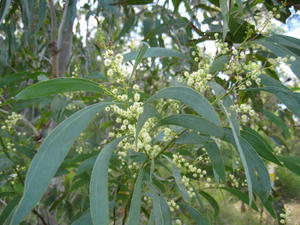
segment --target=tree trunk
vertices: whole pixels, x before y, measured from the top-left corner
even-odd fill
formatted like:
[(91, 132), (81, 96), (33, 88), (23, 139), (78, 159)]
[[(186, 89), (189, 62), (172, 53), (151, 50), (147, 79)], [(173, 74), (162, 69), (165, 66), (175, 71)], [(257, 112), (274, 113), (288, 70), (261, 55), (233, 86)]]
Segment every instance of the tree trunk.
[(77, 0), (67, 0), (66, 4), (64, 8), (64, 12), (62, 20), (60, 24), (58, 35), (57, 47), (58, 51), (58, 56), (57, 60), (58, 64), (58, 68), (57, 75), (60, 77), (65, 76), (69, 62), (71, 53), (72, 45), (72, 38), (73, 34), (72, 30), (74, 22), (76, 15), (76, 6)]

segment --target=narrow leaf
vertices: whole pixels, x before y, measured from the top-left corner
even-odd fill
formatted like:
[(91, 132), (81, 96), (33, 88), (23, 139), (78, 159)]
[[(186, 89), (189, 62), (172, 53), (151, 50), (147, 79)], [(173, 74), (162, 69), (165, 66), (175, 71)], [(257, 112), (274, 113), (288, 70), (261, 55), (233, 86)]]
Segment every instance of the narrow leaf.
[(210, 73), (214, 73), (224, 70), (229, 60), (229, 57), (226, 55), (222, 55), (216, 58), (215, 59), (212, 64), (209, 71)]
[(211, 205), (215, 212), (214, 215), (217, 216), (219, 212), (220, 208), (217, 201), (209, 194), (203, 191), (199, 191), (199, 194), (207, 200), (210, 205)]
[(210, 224), (208, 218), (200, 213), (199, 211), (192, 207), (184, 203), (181, 203), (179, 204), (181, 208), (188, 212), (188, 213), (191, 217), (196, 223), (198, 225), (208, 225)]
[(78, 219), (71, 223), (73, 224), (70, 225), (92, 225), (92, 221), (91, 217), (90, 212), (89, 210), (86, 210)]
[(300, 80), (300, 74), (299, 70), (300, 64), (300, 49), (299, 45), (300, 39), (290, 37), (282, 35), (271, 35), (273, 36), (258, 39), (253, 42), (255, 42), (260, 44), (267, 48), (274, 54), (279, 57), (293, 56), (297, 59), (295, 61), (291, 62), (291, 69)]
[[(152, 48), (148, 48), (143, 57), (143, 58), (154, 57), (174, 57), (184, 59), (191, 60), (191, 58), (185, 55), (178, 51), (171, 49), (164, 48), (158, 47), (150, 47)], [(124, 62), (134, 60), (138, 54), (137, 50), (132, 52), (126, 53), (124, 56)]]
[(213, 123), (217, 125), (220, 125), (220, 121), (218, 116), (214, 109), (211, 105), (208, 100), (199, 93), (190, 88), (184, 87), (170, 87), (162, 90), (158, 92), (152, 96), (147, 100), (147, 102), (151, 102), (153, 101), (161, 98), (174, 99), (182, 102), (194, 110), (202, 116)]
[(229, 15), (228, 2), (227, 0), (220, 0), (219, 3), (220, 3), (220, 7), (223, 19), (223, 40), (225, 40), (226, 36), (229, 31)]
[(287, 156), (278, 156), (279, 159), (283, 162), (286, 167), (287, 168), (294, 173), (299, 176), (300, 176), (300, 159), (299, 157)]
[(184, 184), (183, 184), (181, 176), (180, 171), (177, 167), (172, 161), (170, 158), (164, 155), (164, 156), (168, 161), (171, 164), (172, 168), (172, 172), (173, 176), (175, 179), (176, 184), (182, 196), (185, 201), (189, 201), (189, 195)]
[[(242, 192), (239, 190), (231, 188), (225, 187), (221, 188), (229, 192), (235, 196), (241, 201), (248, 205), (249, 205), (249, 197), (246, 193)], [(258, 211), (258, 209), (255, 203), (256, 202), (252, 202), (250, 206), (255, 210)]]
[(16, 99), (29, 99), (43, 97), (66, 92), (77, 91), (85, 91), (96, 92), (101, 93), (102, 91), (98, 84), (92, 81), (86, 79), (76, 78), (56, 78), (54, 79), (53, 79), (34, 84), (25, 88), (21, 92), (17, 94)]
[(176, 139), (175, 143), (182, 144), (202, 144), (211, 140), (210, 138), (206, 136), (202, 136), (198, 134), (195, 132), (185, 132)]
[(123, 138), (118, 138), (113, 141), (104, 147), (101, 151), (97, 158), (92, 171), (90, 185), (90, 209), (93, 225), (109, 225), (109, 205), (108, 182), (108, 168), (110, 159), (113, 151), (117, 146), (118, 144)]
[(175, 181), (182, 196), (185, 201), (189, 201), (189, 195), (185, 186), (182, 181), (182, 179), (179, 169), (175, 166), (177, 165), (172, 164), (172, 173), (175, 179)]
[[(216, 178), (220, 177), (219, 178), (223, 181), (226, 179), (225, 168), (221, 153), (219, 148), (215, 141), (211, 140), (210, 142), (204, 144), (205, 149), (206, 149), (210, 159), (212, 162), (212, 164)], [(218, 178), (217, 180), (219, 180)]]
[(139, 225), (140, 223), (140, 218), (141, 204), (142, 186), (143, 179), (144, 173), (144, 168), (142, 168), (139, 173), (138, 177), (136, 181), (132, 197), (129, 211), (127, 224), (130, 225)]
[(194, 130), (206, 135), (221, 137), (224, 135), (223, 128), (219, 127), (207, 120), (202, 118), (195, 115), (185, 114), (182, 114), (178, 115), (174, 115), (161, 119), (158, 124), (159, 126), (166, 125), (175, 125)]
[(135, 61), (131, 75), (132, 76), (135, 72), (137, 67), (142, 61), (146, 52), (147, 52), (147, 50), (149, 47), (148, 43), (144, 42), (143, 42), (136, 56)]
[(276, 205), (275, 207), (276, 202), (275, 204), (276, 200), (271, 196), (269, 196), (269, 198), (263, 201), (262, 202), (262, 203), (265, 208), (270, 214), (274, 219), (277, 219), (277, 215), (276, 211), (279, 212), (277, 211), (278, 209), (277, 207), (275, 212), (275, 209)]
[[(224, 140), (228, 141), (235, 146), (241, 156), (242, 163), (245, 170), (248, 186), (248, 191), (254, 192), (263, 200), (267, 199), (271, 191), (271, 184), (268, 172), (262, 160), (257, 154), (254, 149), (247, 140), (240, 136), (234, 137), (234, 132), (232, 128), (232, 133), (229, 129), (225, 129), (225, 138)], [(250, 198), (254, 196), (252, 192), (249, 196), (250, 204), (253, 199)], [(237, 148), (238, 143), (240, 149)], [(251, 188), (250, 190), (249, 184), (251, 184)]]
[(289, 127), (285, 124), (284, 120), (267, 110), (263, 110), (263, 112), (264, 116), (265, 116), (269, 119), (280, 128), (281, 128), (285, 137), (289, 137), (290, 136)]
[(272, 152), (272, 149), (264, 139), (255, 131), (249, 128), (246, 129), (248, 130), (241, 131), (241, 137), (242, 137), (247, 140), (260, 156), (276, 164), (281, 166), (281, 164), (280, 162)]
[(46, 138), (40, 147), (33, 159), (27, 173), (25, 183), (24, 192), (21, 200), (16, 209), (12, 220), (11, 225), (18, 225), (41, 198), (44, 192), (46, 191), (51, 179), (55, 174), (75, 140), (86, 127), (91, 120), (96, 114), (98, 112), (102, 110), (107, 106), (111, 105), (112, 103), (107, 102), (105, 103), (98, 103), (85, 108), (75, 113), (56, 127)]
[(169, 207), (164, 198), (163, 198), (154, 192), (153, 192), (149, 194), (152, 199), (153, 205), (153, 213), (155, 224), (156, 225), (172, 225), (171, 213)]
[(263, 75), (260, 76), (260, 77), (265, 87), (258, 89), (259, 90), (263, 90), (269, 92), (273, 94), (284, 104), (297, 116), (300, 117), (300, 100), (299, 93), (294, 92), (285, 86), (279, 81), (269, 76)]
[(280, 101), (281, 102), (286, 105), (288, 109), (292, 112), (298, 117), (300, 118), (300, 98), (298, 93), (294, 93), (291, 91), (287, 90), (283, 88), (272, 86), (268, 86), (266, 87), (258, 88), (254, 88), (248, 89), (246, 90), (253, 91), (265, 91), (274, 94)]
[(76, 175), (74, 176), (78, 176), (85, 172), (90, 170), (92, 169), (97, 157), (98, 156), (93, 156), (89, 158), (82, 162), (80, 166), (78, 168), (76, 172)]
[(239, 122), (237, 119), (237, 113), (234, 111), (230, 109), (230, 106), (234, 104), (230, 96), (226, 95), (226, 91), (225, 90), (222, 86), (215, 82), (210, 82), (208, 83), (211, 88), (212, 88), (215, 93), (215, 95), (223, 101), (221, 101), (223, 105), (222, 108), (225, 107), (226, 109), (229, 113), (229, 115), (228, 115), (237, 133), (239, 134), (240, 126)]
[[(252, 149), (246, 141), (244, 141), (244, 148), (242, 147), (239, 127), (239, 123), (237, 122), (236, 115), (230, 108), (233, 103), (229, 96), (225, 96), (219, 103), (225, 113), (230, 125), (232, 131), (233, 132), (226, 136), (230, 136), (229, 141), (235, 146), (238, 151), (244, 168), (248, 186), (250, 205), (253, 200), (253, 182), (258, 179), (254, 173), (255, 171), (254, 165), (251, 165), (250, 159), (254, 157), (255, 158), (254, 162), (259, 164), (258, 167), (260, 169), (264, 172), (266, 172), (266, 170), (260, 159), (251, 151)], [(211, 82), (210, 85), (213, 89), (218, 97), (222, 96), (226, 93), (224, 89), (218, 84), (214, 82)], [(264, 187), (265, 189), (269, 190), (272, 186), (267, 186), (269, 187)], [(267, 178), (266, 182), (269, 181), (267, 174)], [(268, 194), (270, 193), (265, 193)]]
[(133, 27), (135, 23), (136, 19), (135, 15), (133, 14), (131, 15), (129, 15), (126, 19), (125, 21), (122, 29), (115, 40), (120, 40), (121, 36), (122, 37), (129, 32), (130, 32), (130, 31)]

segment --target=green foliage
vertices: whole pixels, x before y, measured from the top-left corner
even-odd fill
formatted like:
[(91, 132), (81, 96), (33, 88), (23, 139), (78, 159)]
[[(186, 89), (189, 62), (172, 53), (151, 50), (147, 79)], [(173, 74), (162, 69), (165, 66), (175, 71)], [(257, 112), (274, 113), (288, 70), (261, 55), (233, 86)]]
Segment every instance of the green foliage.
[(184, 103), (193, 109), (208, 120), (218, 125), (220, 124), (218, 116), (211, 105), (210, 104), (201, 94), (196, 92), (189, 88), (183, 87), (171, 87), (162, 90), (157, 93), (149, 98), (148, 101), (149, 102), (153, 101), (160, 98), (165, 98), (178, 100)]
[(28, 87), (26, 88), (16, 95), (16, 99), (28, 99), (40, 97), (44, 97), (65, 92), (78, 91), (103, 92), (102, 91), (102, 90), (97, 83), (91, 81), (86, 79), (72, 78), (55, 78), (57, 79), (53, 79), (46, 81), (44, 81)]
[(90, 202), (91, 214), (92, 220), (94, 225), (98, 224), (102, 224), (104, 225), (109, 224), (109, 209), (108, 186), (107, 182), (108, 178), (108, 165), (113, 149), (117, 146), (121, 139), (116, 139), (105, 147), (100, 153), (95, 162), (91, 176), (90, 189)]
[(32, 161), (26, 177), (23, 196), (14, 213), (11, 224), (19, 224), (23, 219), (40, 199), (47, 188), (51, 179), (55, 174), (75, 140), (86, 127), (95, 114), (102, 110), (112, 103), (97, 103), (77, 112), (67, 119), (65, 120), (51, 132), (40, 147), (37, 154), (35, 156)]
[[(227, 224), (221, 218), (234, 203), (223, 199), (237, 199), (246, 210), (255, 215), (241, 214), (256, 221), (256, 217), (268, 215), (274, 223), (289, 224), (289, 219), (283, 201), (299, 195), (296, 188), (300, 174), (299, 135), (300, 102), (299, 85), (300, 40), (274, 32), (273, 20), (283, 21), (291, 15), (287, 7), (295, 2), (265, 1), (240, 1), (210, 0), (201, 2), (176, 0), (159, 3), (149, 0), (113, 1), (109, 0), (84, 2), (75, 0), (59, 1), (34, 0), (30, 1), (0, 1), (0, 66), (0, 123), (0, 223), (9, 225), (26, 224), (91, 224), (96, 225), (121, 224), (134, 225)], [(282, 64), (290, 67), (296, 76), (292, 78), (282, 70)], [(213, 46), (217, 51), (209, 52), (209, 46)], [(237, 223), (242, 224), (243, 220), (238, 217)], [(284, 190), (289, 193), (279, 194)]]
[(171, 49), (157, 47), (154, 47), (143, 50), (144, 51), (146, 51), (142, 54), (140, 54), (140, 51), (135, 51), (128, 53), (127, 52), (124, 56), (124, 60), (127, 61), (129, 61), (137, 58), (138, 57), (144, 58), (151, 57), (175, 57), (183, 59), (188, 59), (186, 60), (192, 59), (187, 56), (175, 50)]

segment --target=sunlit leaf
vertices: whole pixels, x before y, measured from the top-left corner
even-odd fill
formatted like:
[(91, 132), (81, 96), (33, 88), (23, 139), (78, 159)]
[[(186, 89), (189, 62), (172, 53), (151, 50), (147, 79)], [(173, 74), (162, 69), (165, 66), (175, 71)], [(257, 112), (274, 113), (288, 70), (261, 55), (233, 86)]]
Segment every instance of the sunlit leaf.
[(131, 75), (132, 76), (135, 72), (137, 67), (142, 61), (149, 47), (148, 43), (144, 42), (140, 45), (142, 46), (140, 47), (136, 56), (134, 66), (133, 64), (133, 69)]
[(184, 87), (170, 87), (161, 90), (152, 96), (147, 100), (147, 102), (151, 102), (158, 99), (163, 98), (170, 99), (174, 99), (182, 102), (194, 110), (206, 119), (217, 125), (220, 125), (220, 121), (218, 116), (214, 109), (211, 105), (208, 100), (199, 93), (190, 88)]
[(229, 16), (228, 1), (226, 0), (219, 0), (220, 7), (223, 19), (223, 40), (225, 40), (226, 36), (229, 31)]
[(98, 84), (92, 81), (86, 79), (76, 78), (57, 78), (53, 79), (34, 84), (23, 89), (16, 97), (16, 99), (25, 99), (38, 98), (56, 94), (74, 91), (83, 91), (96, 92), (101, 93), (102, 91)]

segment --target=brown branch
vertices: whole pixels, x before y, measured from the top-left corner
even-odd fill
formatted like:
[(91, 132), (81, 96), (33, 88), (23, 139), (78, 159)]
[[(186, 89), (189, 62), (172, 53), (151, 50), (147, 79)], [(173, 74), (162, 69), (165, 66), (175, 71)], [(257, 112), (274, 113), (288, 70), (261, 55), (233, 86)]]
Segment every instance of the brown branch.
[(41, 214), (35, 209), (33, 209), (32, 212), (42, 221), (43, 225), (49, 225), (45, 220)]

